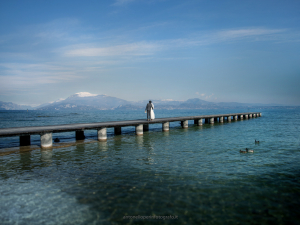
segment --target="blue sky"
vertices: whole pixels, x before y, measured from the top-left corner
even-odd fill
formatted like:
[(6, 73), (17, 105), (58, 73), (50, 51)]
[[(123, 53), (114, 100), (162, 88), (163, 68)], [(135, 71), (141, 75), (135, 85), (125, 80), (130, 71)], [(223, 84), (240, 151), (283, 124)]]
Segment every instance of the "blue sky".
[(23, 104), (36, 105), (67, 97), (78, 92), (89, 92), (93, 94), (105, 94), (128, 100), (166, 99), (183, 100), (194, 98), (217, 102), (274, 103), (290, 105), (300, 105), (300, 1), (296, 0), (277, 1), (273, 0), (192, 1), (162, 0), (73, 1), (25, 1), (11, 0), (0, 2), (0, 100)]

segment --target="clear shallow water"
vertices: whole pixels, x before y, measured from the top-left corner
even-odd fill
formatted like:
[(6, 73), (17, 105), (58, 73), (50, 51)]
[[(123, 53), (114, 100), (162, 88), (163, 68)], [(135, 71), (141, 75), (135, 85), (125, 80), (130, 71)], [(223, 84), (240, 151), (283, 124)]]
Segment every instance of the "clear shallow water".
[[(199, 127), (192, 125), (192, 120), (189, 129), (181, 129), (178, 123), (172, 123), (170, 132), (161, 132), (161, 125), (150, 125), (150, 130), (141, 137), (134, 134), (134, 128), (126, 128), (125, 134), (114, 136), (111, 129), (107, 143), (98, 142), (86, 143), (44, 151), (36, 150), (0, 156), (0, 219), (5, 224), (127, 224), (172, 224), (300, 224), (298, 213), (300, 204), (300, 166), (299, 162), (300, 150), (299, 128), (300, 122), (300, 109), (292, 109), (252, 110), (262, 112), (262, 117), (222, 124), (206, 125)], [(90, 122), (145, 118), (145, 113), (135, 112), (100, 111), (94, 112), (50, 112), (15, 112), (9, 113), (1, 111), (0, 115), (2, 127)], [(191, 115), (225, 113), (229, 111), (206, 110), (166, 111), (156, 111), (156, 117), (186, 116)], [(123, 216), (139, 216), (178, 216), (178, 219), (158, 220), (126, 220)], [(0, 138), (2, 147), (18, 145), (18, 139)], [(55, 134), (66, 142), (74, 139), (74, 133)], [(247, 147), (254, 150), (253, 154), (240, 154), (239, 150)], [(96, 139), (96, 132), (91, 131), (88, 135), (88, 139)], [(254, 143), (255, 139), (260, 140), (259, 144)], [(34, 141), (38, 145), (38, 135)]]

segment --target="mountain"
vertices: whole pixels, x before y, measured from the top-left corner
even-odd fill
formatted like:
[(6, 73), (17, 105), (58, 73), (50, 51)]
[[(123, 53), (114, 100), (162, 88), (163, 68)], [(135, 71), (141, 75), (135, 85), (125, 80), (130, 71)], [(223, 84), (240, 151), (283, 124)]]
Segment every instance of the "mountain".
[(99, 95), (91, 94), (87, 92), (80, 92), (71, 96), (66, 99), (57, 101), (44, 106), (36, 108), (39, 110), (68, 110), (72, 109), (73, 110), (111, 110), (116, 108), (121, 105), (129, 105), (130, 103), (128, 101), (114, 97), (109, 96), (105, 95)]
[(32, 110), (33, 108), (34, 107), (23, 105), (21, 105), (15, 104), (11, 102), (6, 102), (0, 101), (0, 110), (25, 110), (29, 109)]
[[(128, 101), (118, 98), (105, 95), (101, 95), (93, 94), (86, 92), (79, 92), (65, 99), (60, 99), (54, 102), (46, 103), (39, 106), (35, 108), (35, 109), (40, 110), (144, 110), (148, 100), (140, 101), (136, 102), (132, 101)], [(198, 98), (194, 98), (183, 101), (175, 101), (171, 99), (161, 100), (152, 100), (156, 109), (166, 109), (170, 110), (175, 109), (220, 109), (239, 108), (266, 107), (266, 108), (273, 107), (277, 107), (281, 105), (275, 104), (254, 104), (231, 102), (220, 102), (218, 103), (202, 100)], [(34, 109), (29, 106), (18, 105), (10, 102), (0, 102), (0, 110), (19, 110)]]

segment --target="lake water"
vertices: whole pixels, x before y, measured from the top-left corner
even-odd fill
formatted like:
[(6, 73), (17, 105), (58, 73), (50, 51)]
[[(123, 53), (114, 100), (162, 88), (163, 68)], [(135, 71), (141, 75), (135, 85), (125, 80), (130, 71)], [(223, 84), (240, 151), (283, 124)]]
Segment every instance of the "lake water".
[[(181, 129), (179, 122), (170, 123), (170, 132), (161, 132), (161, 124), (150, 125), (150, 130), (142, 136), (135, 136), (134, 127), (123, 128), (122, 135), (113, 135), (113, 129), (108, 129), (108, 142), (98, 142), (96, 131), (87, 131), (85, 142), (75, 141), (75, 132), (53, 134), (53, 138), (59, 137), (61, 141), (50, 150), (41, 151), (39, 147), (39, 135), (32, 135), (32, 147), (19, 148), (19, 137), (0, 138), (0, 224), (164, 224), (300, 224), (300, 162), (300, 108), (289, 109), (251, 109), (251, 111), (262, 112), (262, 117), (236, 121), (195, 126), (191, 120), (188, 129)], [(140, 119), (145, 118), (144, 112), (130, 111), (0, 111), (0, 127), (14, 127)], [(156, 117), (191, 116), (235, 112), (247, 112), (248, 108), (234, 110), (155, 110)], [(238, 150), (247, 148), (254, 149), (254, 153), (241, 154)], [(158, 216), (150, 219), (142, 216)], [(255, 139), (261, 141), (257, 145)], [(140, 216), (135, 218), (129, 216)]]

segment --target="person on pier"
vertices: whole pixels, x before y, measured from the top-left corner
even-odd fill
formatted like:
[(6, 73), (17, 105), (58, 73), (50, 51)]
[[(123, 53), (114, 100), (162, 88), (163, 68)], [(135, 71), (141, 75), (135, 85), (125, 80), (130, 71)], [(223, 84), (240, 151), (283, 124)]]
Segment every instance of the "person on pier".
[(152, 102), (153, 101), (149, 101), (148, 105), (147, 103), (145, 110), (145, 114), (147, 111), (147, 120), (149, 121), (154, 119), (155, 117), (154, 113), (153, 109), (154, 111), (154, 106)]

